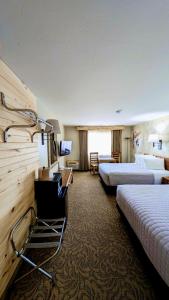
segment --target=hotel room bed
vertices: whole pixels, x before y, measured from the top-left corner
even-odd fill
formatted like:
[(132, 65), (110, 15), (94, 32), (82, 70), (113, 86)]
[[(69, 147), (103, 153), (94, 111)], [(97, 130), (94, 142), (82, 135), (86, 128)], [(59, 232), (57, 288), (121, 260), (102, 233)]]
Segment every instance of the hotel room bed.
[(160, 184), (161, 182), (161, 178), (164, 176), (169, 176), (169, 171), (164, 169), (165, 170), (154, 170), (146, 169), (139, 165), (135, 163), (113, 163), (115, 164), (107, 163), (103, 163), (99, 165), (99, 172), (100, 176), (104, 183), (108, 186), (115, 186), (125, 184)]
[(167, 285), (169, 286), (169, 185), (137, 185), (133, 186), (129, 185), (125, 185), (121, 186), (118, 186), (116, 200), (118, 205), (130, 224), (141, 243), (147, 255), (152, 263)]

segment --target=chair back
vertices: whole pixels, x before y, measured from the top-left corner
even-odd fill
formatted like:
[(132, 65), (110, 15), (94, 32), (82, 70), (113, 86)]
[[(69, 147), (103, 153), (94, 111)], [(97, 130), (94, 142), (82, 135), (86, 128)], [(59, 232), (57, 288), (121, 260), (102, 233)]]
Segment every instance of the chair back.
[(98, 164), (98, 152), (90, 152), (90, 166), (93, 164)]
[(116, 163), (120, 163), (120, 152), (114, 151), (112, 152), (112, 156), (116, 161)]

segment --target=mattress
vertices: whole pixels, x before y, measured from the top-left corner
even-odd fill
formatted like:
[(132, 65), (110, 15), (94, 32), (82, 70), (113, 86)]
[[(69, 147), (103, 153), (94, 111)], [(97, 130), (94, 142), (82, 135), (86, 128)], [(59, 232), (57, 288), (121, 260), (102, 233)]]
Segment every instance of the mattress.
[(117, 195), (116, 199), (119, 206), (122, 211), (136, 234), (142, 245), (147, 255), (154, 266), (165, 282), (169, 287), (169, 185), (137, 185), (133, 186), (129, 185), (119, 186), (117, 190)]
[(165, 170), (150, 170), (143, 168), (137, 164), (135, 163), (113, 163), (115, 164), (108, 163), (104, 163), (99, 165), (99, 173), (105, 184), (109, 186), (115, 186), (125, 184), (160, 184), (161, 182), (161, 178), (164, 176), (169, 176), (169, 171)]

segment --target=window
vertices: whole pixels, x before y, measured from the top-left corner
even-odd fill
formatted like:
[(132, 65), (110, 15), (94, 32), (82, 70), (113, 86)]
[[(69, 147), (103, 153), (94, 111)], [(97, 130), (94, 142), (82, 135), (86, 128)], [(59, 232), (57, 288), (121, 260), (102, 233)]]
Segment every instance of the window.
[(88, 131), (88, 152), (98, 152), (100, 156), (101, 155), (111, 155), (111, 131), (98, 131), (90, 130), (92, 131)]

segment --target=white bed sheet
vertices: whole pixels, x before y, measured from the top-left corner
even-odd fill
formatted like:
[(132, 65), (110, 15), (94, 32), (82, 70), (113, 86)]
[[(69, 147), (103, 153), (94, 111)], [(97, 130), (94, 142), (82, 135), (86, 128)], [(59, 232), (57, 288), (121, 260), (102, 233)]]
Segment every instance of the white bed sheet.
[(103, 164), (99, 164), (99, 173), (106, 185), (111, 185), (109, 177), (110, 173), (119, 171), (119, 172), (123, 171), (134, 170), (138, 169), (138, 165), (135, 163), (113, 163), (115, 164), (109, 163), (101, 163)]
[(116, 199), (119, 206), (126, 217), (131, 226), (135, 232), (143, 247), (147, 255), (154, 266), (165, 282), (169, 287), (169, 185), (137, 185), (133, 186), (129, 185), (118, 186)]
[(161, 182), (162, 177), (165, 176), (169, 176), (169, 171), (167, 170), (149, 170), (153, 173), (154, 179), (154, 184), (160, 184)]
[(143, 168), (137, 164), (135, 163), (104, 163), (99, 165), (99, 173), (105, 184), (109, 186), (115, 186), (123, 184), (160, 184), (161, 182), (161, 178), (164, 176), (169, 176), (169, 171), (165, 170), (150, 170)]

